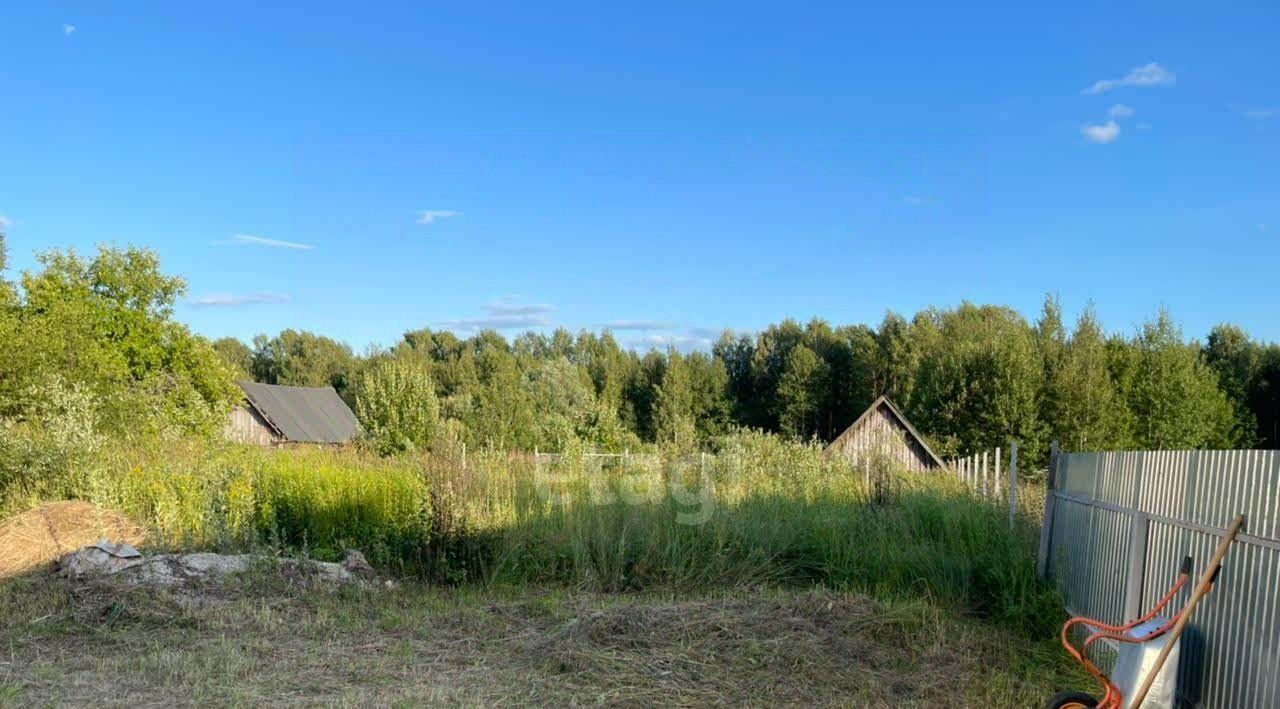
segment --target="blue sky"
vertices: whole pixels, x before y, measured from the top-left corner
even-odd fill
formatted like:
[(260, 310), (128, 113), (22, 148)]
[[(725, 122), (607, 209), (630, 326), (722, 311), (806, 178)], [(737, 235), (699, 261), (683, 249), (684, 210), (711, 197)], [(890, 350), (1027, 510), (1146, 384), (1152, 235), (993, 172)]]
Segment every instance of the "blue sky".
[(1071, 316), (1092, 298), (1106, 328), (1128, 332), (1163, 305), (1197, 338), (1217, 321), (1234, 321), (1264, 339), (1280, 339), (1275, 269), (1280, 260), (1280, 4), (1180, 7), (1162, 4), (958, 4), (542, 3), (150, 3), (91, 0), (0, 5), (0, 212), (9, 233), (12, 271), (32, 266), (37, 249), (134, 243), (152, 248), (191, 288), (178, 316), (204, 335), (245, 337), (293, 326), (339, 337), (357, 347), (394, 343), (406, 328), (481, 326), (598, 328), (611, 323), (622, 341), (695, 343), (721, 327), (752, 330), (787, 317), (875, 323), (890, 309), (905, 312), (967, 300), (1011, 305), (1034, 317), (1046, 292), (1058, 293)]

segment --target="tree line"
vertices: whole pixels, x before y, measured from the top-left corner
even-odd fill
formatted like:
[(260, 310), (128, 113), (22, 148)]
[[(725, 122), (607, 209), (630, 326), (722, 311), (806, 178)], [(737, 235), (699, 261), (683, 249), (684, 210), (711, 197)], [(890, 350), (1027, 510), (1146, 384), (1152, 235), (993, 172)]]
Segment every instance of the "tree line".
[(237, 395), (234, 378), (297, 386), (332, 386), (351, 404), (377, 446), (387, 452), (445, 446), (556, 450), (572, 443), (613, 452), (654, 442), (685, 447), (713, 446), (720, 435), (741, 426), (803, 439), (831, 440), (882, 394), (894, 399), (944, 457), (985, 449), (1016, 439), (1035, 461), (1055, 437), (1068, 449), (1276, 447), (1280, 440), (1280, 345), (1256, 340), (1234, 325), (1218, 325), (1202, 343), (1185, 337), (1169, 314), (1162, 311), (1131, 333), (1104, 332), (1090, 306), (1068, 325), (1053, 297), (1033, 322), (1009, 308), (968, 303), (918, 312), (909, 319), (891, 312), (877, 325), (785, 320), (754, 334), (725, 332), (708, 351), (633, 351), (606, 332), (527, 332), (509, 339), (492, 330), (461, 336), (446, 330), (410, 330), (392, 347), (356, 354), (348, 344), (320, 334), (292, 329), (245, 343), (228, 337), (209, 342), (173, 319), (173, 308), (186, 288), (181, 279), (163, 274), (155, 255), (147, 250), (102, 248), (92, 259), (57, 250), (40, 255), (40, 267), (0, 286), (0, 416), (11, 425), (70, 407), (85, 409), (96, 431), (214, 432)]

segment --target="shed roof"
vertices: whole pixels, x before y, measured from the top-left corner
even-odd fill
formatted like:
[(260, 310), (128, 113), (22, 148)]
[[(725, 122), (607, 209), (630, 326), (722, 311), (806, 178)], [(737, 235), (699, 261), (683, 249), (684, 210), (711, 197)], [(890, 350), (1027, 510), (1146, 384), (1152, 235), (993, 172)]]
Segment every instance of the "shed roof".
[(273, 385), (243, 381), (238, 383), (249, 403), (286, 441), (304, 443), (344, 443), (354, 437), (359, 429), (356, 417), (332, 387), (302, 387)]
[(918, 430), (913, 426), (887, 396), (882, 395), (875, 400), (859, 418), (829, 444), (826, 450), (831, 451), (845, 438), (854, 434), (874, 411), (881, 408), (885, 410), (904, 427), (910, 436), (920, 445), (923, 450), (938, 467), (946, 467), (944, 461), (934, 453)]

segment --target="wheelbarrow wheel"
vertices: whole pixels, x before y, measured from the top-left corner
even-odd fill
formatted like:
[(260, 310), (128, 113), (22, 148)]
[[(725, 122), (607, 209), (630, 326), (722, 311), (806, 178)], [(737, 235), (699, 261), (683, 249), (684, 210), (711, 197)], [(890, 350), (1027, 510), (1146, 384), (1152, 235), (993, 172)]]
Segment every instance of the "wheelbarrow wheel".
[(1064, 691), (1058, 693), (1046, 703), (1044, 709), (1091, 709), (1097, 706), (1097, 700), (1092, 696), (1084, 692), (1072, 691)]

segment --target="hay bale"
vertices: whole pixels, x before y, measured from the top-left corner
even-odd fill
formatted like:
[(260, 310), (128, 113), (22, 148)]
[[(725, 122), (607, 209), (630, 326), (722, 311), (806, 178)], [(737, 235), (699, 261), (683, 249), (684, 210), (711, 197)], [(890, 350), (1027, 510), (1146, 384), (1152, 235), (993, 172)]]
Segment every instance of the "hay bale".
[(0, 579), (21, 574), (56, 560), (65, 554), (103, 539), (139, 546), (145, 539), (145, 529), (121, 514), (81, 500), (45, 503), (0, 522)]

